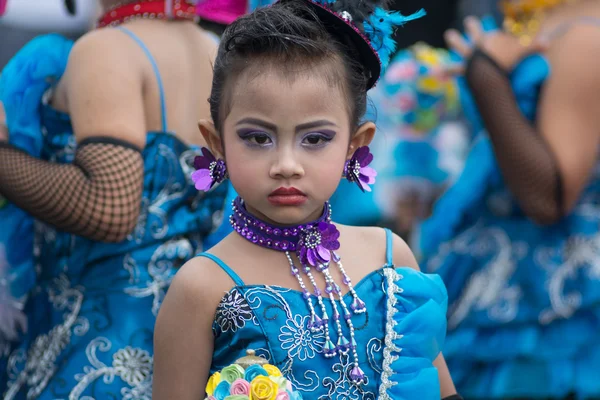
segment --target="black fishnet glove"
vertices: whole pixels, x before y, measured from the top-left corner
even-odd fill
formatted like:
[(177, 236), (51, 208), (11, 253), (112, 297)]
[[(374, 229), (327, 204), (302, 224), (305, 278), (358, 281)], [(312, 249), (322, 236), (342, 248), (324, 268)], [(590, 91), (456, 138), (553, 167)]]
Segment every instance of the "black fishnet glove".
[(462, 396), (459, 395), (459, 394), (456, 394), (449, 396), (442, 399), (443, 400), (463, 400)]
[(504, 180), (524, 212), (535, 221), (542, 224), (552, 223), (564, 216), (563, 191), (562, 178), (553, 153), (543, 138), (519, 110), (509, 79), (506, 74), (497, 63), (480, 50), (476, 50), (469, 61), (466, 73), (466, 78), (491, 140)]
[(97, 241), (120, 242), (134, 229), (139, 214), (143, 184), (143, 161), (140, 151), (125, 142), (109, 138), (92, 138), (84, 141), (79, 144), (73, 164), (60, 164), (37, 159), (5, 142), (0, 142), (0, 194), (38, 219), (55, 226), (59, 229)]

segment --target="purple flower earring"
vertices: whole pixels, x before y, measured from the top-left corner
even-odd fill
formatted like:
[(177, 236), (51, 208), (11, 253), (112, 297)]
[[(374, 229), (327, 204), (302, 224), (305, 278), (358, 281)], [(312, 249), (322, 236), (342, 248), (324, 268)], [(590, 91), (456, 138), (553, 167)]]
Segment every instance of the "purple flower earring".
[(191, 178), (194, 183), (197, 190), (207, 192), (214, 186), (224, 181), (227, 177), (227, 170), (225, 162), (223, 159), (218, 159), (206, 148), (201, 148), (202, 156), (196, 156), (194, 160), (194, 168), (197, 170), (191, 174)]
[(377, 173), (373, 168), (368, 166), (372, 162), (373, 157), (368, 146), (364, 146), (357, 149), (350, 160), (346, 161), (344, 169), (344, 177), (350, 182), (355, 182), (362, 191), (371, 191), (370, 185), (374, 184)]

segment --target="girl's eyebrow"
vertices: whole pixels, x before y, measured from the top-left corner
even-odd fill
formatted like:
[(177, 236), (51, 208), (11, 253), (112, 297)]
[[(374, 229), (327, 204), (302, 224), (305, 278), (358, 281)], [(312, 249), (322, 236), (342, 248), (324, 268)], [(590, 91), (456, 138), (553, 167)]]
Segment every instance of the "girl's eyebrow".
[(274, 132), (277, 132), (277, 128), (274, 124), (255, 118), (245, 118), (237, 122), (236, 126), (239, 125), (246, 124), (257, 125)]
[(296, 132), (297, 132), (318, 127), (327, 126), (332, 126), (336, 127), (338, 126), (334, 123), (328, 120), (316, 120), (318, 121), (314, 121), (306, 123), (301, 124), (297, 126), (296, 127)]
[[(323, 126), (331, 126), (338, 127), (335, 123), (331, 121), (323, 119), (323, 120), (312, 121), (298, 125), (295, 129), (297, 132)], [(235, 125), (250, 124), (257, 125), (274, 132), (277, 132), (277, 128), (274, 124), (255, 118), (245, 118), (241, 120)]]

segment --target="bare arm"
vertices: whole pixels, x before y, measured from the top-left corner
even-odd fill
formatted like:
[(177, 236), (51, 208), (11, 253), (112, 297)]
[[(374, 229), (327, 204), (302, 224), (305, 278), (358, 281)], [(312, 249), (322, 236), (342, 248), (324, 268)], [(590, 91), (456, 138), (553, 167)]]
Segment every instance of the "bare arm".
[(440, 383), (441, 394), (442, 400), (458, 393), (455, 387), (449, 371), (448, 367), (442, 354), (441, 353), (433, 363), (437, 369)]
[[(396, 264), (409, 267), (419, 271), (420, 269), (418, 263), (409, 247), (399, 236), (395, 235), (393, 243), (394, 252), (393, 256)], [(442, 399), (456, 394), (457, 392), (451, 377), (443, 355), (439, 354), (433, 364), (437, 369), (440, 383), (441, 395)]]
[(8, 131), (6, 125), (6, 116), (3, 104), (0, 100), (0, 142), (9, 140), (8, 139)]
[(135, 44), (121, 31), (114, 29), (103, 29), (87, 35), (76, 43), (71, 53), (65, 77), (67, 101), (76, 138), (79, 142), (88, 138), (100, 136), (117, 138), (140, 148), (144, 148), (146, 141), (146, 133), (143, 92), (144, 88), (144, 64), (136, 62), (138, 58), (132, 57), (132, 52), (139, 51)]
[(220, 298), (214, 283), (214, 273), (210, 273), (212, 265), (206, 259), (196, 258), (185, 264), (175, 277), (162, 306), (156, 323), (154, 341), (153, 400), (196, 400), (203, 399), (212, 359), (213, 346), (212, 322)]
[(592, 171), (598, 160), (598, 151), (600, 144), (600, 80), (598, 73), (600, 65), (600, 32), (597, 27), (587, 26), (580, 26), (574, 28), (549, 49), (548, 55), (552, 68), (552, 75), (546, 85), (538, 110), (539, 114), (537, 124), (540, 133), (546, 140), (550, 149), (555, 155), (563, 184), (565, 213), (569, 212), (576, 204), (590, 177)]
[(600, 141), (600, 79), (596, 76), (600, 62), (600, 47), (597, 43), (600, 36), (597, 28), (582, 26), (574, 28), (564, 36), (556, 40), (548, 50), (548, 55), (552, 68), (552, 73), (543, 91), (541, 100), (538, 106), (538, 117), (535, 125), (531, 123), (521, 114), (514, 97), (508, 78), (501, 69), (483, 53), (476, 53), (471, 59), (467, 72), (467, 78), (491, 139), (499, 165), (506, 183), (526, 214), (535, 221), (542, 224), (551, 224), (568, 214), (575, 205), (590, 176), (593, 167), (596, 163)]
[(77, 42), (72, 51), (65, 76), (69, 109), (76, 138), (79, 143), (73, 164), (59, 164), (34, 158), (5, 142), (0, 142), (0, 194), (35, 217), (60, 229), (95, 240), (111, 242), (120, 242), (134, 229), (139, 213), (143, 181), (143, 162), (140, 150), (145, 144), (145, 122), (142, 95), (142, 73), (127, 61), (127, 54), (116, 42), (113, 35), (122, 33), (107, 30), (92, 33)]

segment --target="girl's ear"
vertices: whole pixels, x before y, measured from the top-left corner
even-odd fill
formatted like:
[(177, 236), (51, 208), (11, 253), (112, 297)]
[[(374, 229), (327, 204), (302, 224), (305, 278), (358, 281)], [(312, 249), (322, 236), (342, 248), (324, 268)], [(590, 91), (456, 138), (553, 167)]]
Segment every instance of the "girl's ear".
[(224, 151), (221, 139), (219, 135), (216, 131), (214, 124), (211, 120), (201, 120), (198, 125), (201, 133), (210, 151), (218, 158), (224, 159)]
[(376, 125), (372, 122), (366, 122), (360, 126), (350, 141), (350, 145), (348, 150), (347, 159), (349, 160), (358, 148), (369, 145), (372, 141), (374, 137), (376, 130)]

